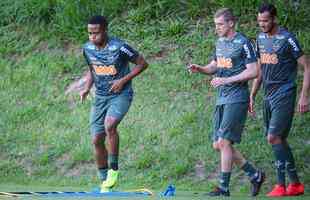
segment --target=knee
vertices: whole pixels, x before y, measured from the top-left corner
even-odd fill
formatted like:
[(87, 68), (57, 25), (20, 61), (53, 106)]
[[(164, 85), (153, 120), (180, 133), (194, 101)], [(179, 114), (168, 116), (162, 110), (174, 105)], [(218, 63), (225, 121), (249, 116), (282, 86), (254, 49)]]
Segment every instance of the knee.
[(282, 143), (282, 139), (278, 136), (270, 134), (268, 134), (267, 139), (269, 144), (273, 145)]
[(118, 122), (117, 119), (113, 118), (107, 118), (105, 122), (105, 130), (107, 134), (107, 136), (112, 136), (116, 134), (117, 134), (117, 130), (116, 132)]
[(92, 140), (92, 144), (96, 147), (100, 147), (104, 145), (104, 140), (103, 136), (99, 135), (97, 135), (93, 137)]
[(105, 130), (108, 136), (111, 136), (117, 134), (116, 127), (116, 125), (112, 123), (107, 123), (105, 126)]
[(222, 138), (218, 140), (218, 146), (219, 150), (221, 150), (225, 148), (231, 144), (231, 142), (229, 140), (223, 139)]
[(214, 150), (219, 151), (220, 150), (218, 142), (213, 142), (212, 146)]

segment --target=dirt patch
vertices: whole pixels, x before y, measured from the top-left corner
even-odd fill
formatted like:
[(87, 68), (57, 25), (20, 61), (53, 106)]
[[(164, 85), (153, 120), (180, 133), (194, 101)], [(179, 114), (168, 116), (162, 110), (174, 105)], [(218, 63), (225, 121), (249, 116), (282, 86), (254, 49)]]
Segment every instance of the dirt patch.
[(195, 175), (196, 179), (200, 181), (200, 180), (204, 180), (206, 178), (205, 169), (205, 162), (202, 160), (198, 160), (195, 165), (194, 170), (195, 168)]
[(159, 51), (152, 53), (147, 56), (147, 60), (162, 60), (168, 57), (168, 53), (173, 50), (171, 49), (170, 49), (167, 47), (162, 47)]
[(69, 177), (80, 176), (86, 174), (95, 174), (96, 172), (95, 162), (93, 161), (81, 162), (77, 164), (73, 164), (71, 155), (69, 153), (65, 153), (67, 154), (64, 154), (55, 161), (55, 164), (58, 170), (58, 174), (62, 176)]
[(37, 169), (33, 162), (32, 163), (31, 159), (27, 158), (23, 158), (17, 163), (19, 163), (19, 167), (20, 166), (24, 169), (25, 173), (29, 176), (31, 176), (35, 173)]
[(76, 165), (72, 168), (67, 170), (64, 174), (64, 176), (69, 177), (80, 176), (86, 174), (94, 174), (96, 173), (96, 169), (95, 164), (93, 161), (92, 163), (86, 162), (88, 163), (83, 163)]
[(207, 179), (210, 180), (217, 180), (220, 172), (221, 167), (220, 169), (220, 165), (219, 165), (215, 168), (217, 169), (215, 169), (208, 174)]

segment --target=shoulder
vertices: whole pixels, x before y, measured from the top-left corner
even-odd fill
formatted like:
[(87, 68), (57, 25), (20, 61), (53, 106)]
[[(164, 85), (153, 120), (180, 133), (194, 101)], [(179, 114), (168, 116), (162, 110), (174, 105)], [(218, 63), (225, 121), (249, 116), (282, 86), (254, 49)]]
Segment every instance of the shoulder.
[(285, 28), (281, 28), (279, 32), (279, 36), (277, 37), (282, 37), (279, 39), (284, 39), (289, 43), (295, 48), (297, 42), (298, 42), (296, 37), (294, 33), (290, 32), (286, 29)]
[(238, 32), (234, 40), (233, 39), (233, 43), (234, 43), (242, 45), (246, 45), (251, 43), (251, 41), (247, 36), (242, 33), (240, 33)]
[(248, 37), (244, 34), (239, 32), (237, 32), (236, 38), (244, 42), (250, 41)]
[(114, 37), (109, 37), (108, 44), (108, 49), (109, 51), (113, 51), (120, 50), (120, 49), (124, 44), (124, 42), (118, 38)]
[(276, 35), (279, 37), (281, 37), (281, 36), (286, 38), (295, 37), (295, 35), (291, 32), (289, 32), (286, 28), (280, 27), (278, 32), (280, 32)]
[(84, 50), (82, 51), (95, 50), (95, 45), (90, 42), (88, 42), (84, 44), (82, 48)]

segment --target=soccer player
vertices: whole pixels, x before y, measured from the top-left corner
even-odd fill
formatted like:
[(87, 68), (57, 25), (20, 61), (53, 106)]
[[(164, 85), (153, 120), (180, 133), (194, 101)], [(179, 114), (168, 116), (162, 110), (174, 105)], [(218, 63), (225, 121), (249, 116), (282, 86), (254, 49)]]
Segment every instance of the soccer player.
[[(108, 23), (104, 16), (92, 16), (87, 25), (89, 41), (84, 45), (83, 50), (84, 56), (89, 66), (89, 70), (87, 74), (86, 88), (80, 92), (80, 97), (82, 101), (86, 98), (94, 82), (96, 88), (95, 97), (91, 110), (90, 119), (90, 126), (94, 148), (95, 156), (100, 178), (102, 182), (101, 187), (101, 191), (106, 191), (111, 188), (116, 184), (119, 172), (118, 170), (119, 138), (117, 127), (120, 122), (128, 111), (132, 101), (133, 95), (131, 80), (143, 71), (148, 65), (143, 56), (122, 40), (108, 35)], [(105, 146), (105, 139), (106, 137), (110, 148), (107, 150)], [(131, 71), (129, 67), (129, 62), (136, 64)]]
[[(268, 142), (272, 145), (272, 149), (274, 154), (277, 176), (277, 183), (273, 189), (267, 196), (273, 197), (289, 195), (290, 196), (300, 195), (304, 193), (304, 186), (300, 181), (297, 174), (293, 155), (287, 139), (291, 126), (295, 108), (296, 94), (296, 85), (295, 81), (297, 74), (297, 62), (304, 66), (304, 75), (303, 84), (298, 104), (298, 111), (304, 113), (309, 110), (308, 101), (308, 96), (310, 81), (310, 68), (309, 63), (304, 55), (298, 42), (294, 35), (283, 28), (278, 26), (276, 22), (277, 11), (274, 5), (270, 4), (262, 4), (259, 9), (257, 18), (259, 26), (261, 30), (257, 37), (257, 49), (259, 61), (259, 77), (254, 81), (250, 97), (250, 112), (254, 112), (254, 101), (256, 94), (262, 82), (265, 93), (263, 102), (264, 110), (264, 124)], [(285, 187), (285, 168), (290, 180), (288, 187)]]
[(243, 130), (247, 114), (249, 102), (249, 91), (247, 81), (253, 79), (257, 76), (257, 58), (253, 46), (248, 38), (242, 34), (235, 31), (235, 27), (236, 19), (229, 8), (224, 8), (217, 11), (214, 16), (216, 32), (219, 37), (216, 43), (216, 48), (213, 58), (209, 64), (205, 66), (201, 66), (196, 64), (189, 64), (188, 69), (193, 73), (198, 72), (210, 75), (217, 75), (211, 80), (211, 85), (218, 89), (217, 94), (216, 106), (214, 116), (213, 148), (220, 152), (221, 163), (220, 182), (219, 186), (213, 191), (208, 194), (211, 196), (230, 196), (229, 187), (232, 165), (236, 164), (243, 170), (249, 178), (252, 184), (251, 195), (255, 196), (258, 194), (265, 177), (264, 173), (256, 168), (242, 156), (242, 154), (232, 145), (241, 142), (241, 134)]

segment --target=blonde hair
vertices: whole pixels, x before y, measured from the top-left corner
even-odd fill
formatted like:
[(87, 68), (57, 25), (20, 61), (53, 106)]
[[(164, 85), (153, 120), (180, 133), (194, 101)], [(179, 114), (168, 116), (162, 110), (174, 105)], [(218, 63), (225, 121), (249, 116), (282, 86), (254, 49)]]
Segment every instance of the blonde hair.
[(225, 21), (231, 21), (236, 22), (237, 19), (233, 14), (232, 10), (229, 8), (222, 8), (218, 10), (217, 10), (215, 14), (214, 13), (214, 18), (217, 18), (223, 16)]

